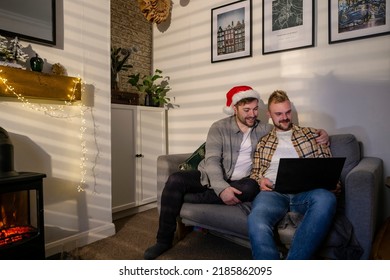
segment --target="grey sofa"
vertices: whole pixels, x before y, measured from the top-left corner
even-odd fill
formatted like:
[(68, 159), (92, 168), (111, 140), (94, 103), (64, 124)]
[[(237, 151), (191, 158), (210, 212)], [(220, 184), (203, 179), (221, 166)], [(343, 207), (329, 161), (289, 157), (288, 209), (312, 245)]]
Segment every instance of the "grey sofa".
[[(383, 163), (381, 159), (373, 157), (363, 157), (361, 146), (354, 135), (348, 134), (330, 135), (331, 147), (333, 156), (343, 156), (347, 157), (342, 173), (341, 178), (344, 188), (344, 195), (339, 207), (352, 230), (352, 236), (362, 250), (361, 259), (369, 259), (371, 248), (376, 228), (377, 205), (378, 189), (383, 186)], [(180, 214), (181, 222), (186, 226), (197, 226), (242, 245), (250, 247), (247, 228), (247, 216), (241, 207), (224, 205), (184, 203)], [(163, 155), (158, 157), (157, 168), (157, 204), (159, 210), (162, 190), (169, 175), (174, 172), (179, 170), (179, 165), (185, 161), (192, 153)], [(288, 248), (297, 223), (293, 213), (289, 213), (278, 227), (276, 234), (281, 244)], [(335, 259), (334, 251), (328, 249), (332, 247), (342, 247), (346, 245), (337, 243), (343, 243), (331, 236), (326, 241), (324, 247), (319, 254), (321, 258)], [(245, 205), (250, 207), (250, 202)], [(341, 225), (344, 231), (345, 226)]]

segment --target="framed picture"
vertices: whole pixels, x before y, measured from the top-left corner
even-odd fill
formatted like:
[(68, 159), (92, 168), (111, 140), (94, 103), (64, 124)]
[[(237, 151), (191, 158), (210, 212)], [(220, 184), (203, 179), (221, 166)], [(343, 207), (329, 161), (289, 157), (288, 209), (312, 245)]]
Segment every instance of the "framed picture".
[(211, 9), (211, 61), (212, 63), (252, 56), (252, 0), (242, 0)]
[(312, 47), (314, 46), (314, 0), (275, 0), (273, 1), (262, 1), (262, 14), (263, 20), (262, 31), (263, 35), (262, 50), (262, 54), (267, 54), (303, 48)]
[(389, 5), (390, 0), (377, 0), (355, 1), (329, 0), (329, 44), (371, 37), (389, 34), (390, 32), (390, 9)]

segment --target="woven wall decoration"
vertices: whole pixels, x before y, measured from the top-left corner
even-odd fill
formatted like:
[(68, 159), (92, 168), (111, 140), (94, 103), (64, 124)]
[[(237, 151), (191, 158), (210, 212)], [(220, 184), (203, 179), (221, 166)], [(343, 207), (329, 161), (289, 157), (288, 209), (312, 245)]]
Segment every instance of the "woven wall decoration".
[(166, 20), (168, 17), (170, 13), (171, 7), (171, 0), (138, 0), (140, 9), (146, 19), (151, 22), (158, 24)]

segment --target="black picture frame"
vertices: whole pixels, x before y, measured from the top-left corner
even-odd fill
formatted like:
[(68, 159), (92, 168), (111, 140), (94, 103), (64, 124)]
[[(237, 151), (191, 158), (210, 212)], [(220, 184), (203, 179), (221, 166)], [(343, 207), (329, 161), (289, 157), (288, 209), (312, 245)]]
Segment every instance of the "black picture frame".
[(252, 57), (252, 0), (241, 0), (211, 9), (211, 61), (212, 63), (248, 57)]
[(9, 37), (17, 37), (26, 41), (51, 46), (55, 46), (57, 42), (56, 37), (56, 30), (57, 26), (56, 19), (56, 0), (45, 0), (33, 1), (16, 0), (12, 1), (7, 1), (7, 3), (0, 3), (0, 34)]
[(329, 44), (339, 43), (344, 42), (361, 39), (390, 34), (390, 0), (369, 0), (352, 3), (348, 3), (347, 1), (341, 2), (337, 0), (328, 0), (329, 16), (328, 20), (329, 30)]
[(262, 28), (262, 55), (305, 48), (314, 47), (315, 35), (314, 29), (315, 17), (315, 0), (292, 0), (288, 3), (284, 0), (278, 0), (274, 1), (262, 1), (262, 17), (263, 21)]

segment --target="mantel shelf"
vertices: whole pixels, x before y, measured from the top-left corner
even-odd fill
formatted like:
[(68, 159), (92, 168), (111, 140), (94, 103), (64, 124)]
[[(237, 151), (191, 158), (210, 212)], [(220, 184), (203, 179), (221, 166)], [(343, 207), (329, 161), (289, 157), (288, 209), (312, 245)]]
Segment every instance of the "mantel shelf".
[[(4, 66), (0, 66), (0, 77), (7, 80), (7, 85), (13, 88), (15, 93), (27, 98), (33, 98), (66, 101), (76, 101), (81, 99), (81, 83), (80, 79), (73, 77), (49, 74), (45, 73), (37, 72)], [(0, 81), (0, 96), (7, 97), (18, 97), (12, 92), (6, 89), (6, 85)], [(70, 97), (74, 94), (74, 98)]]

